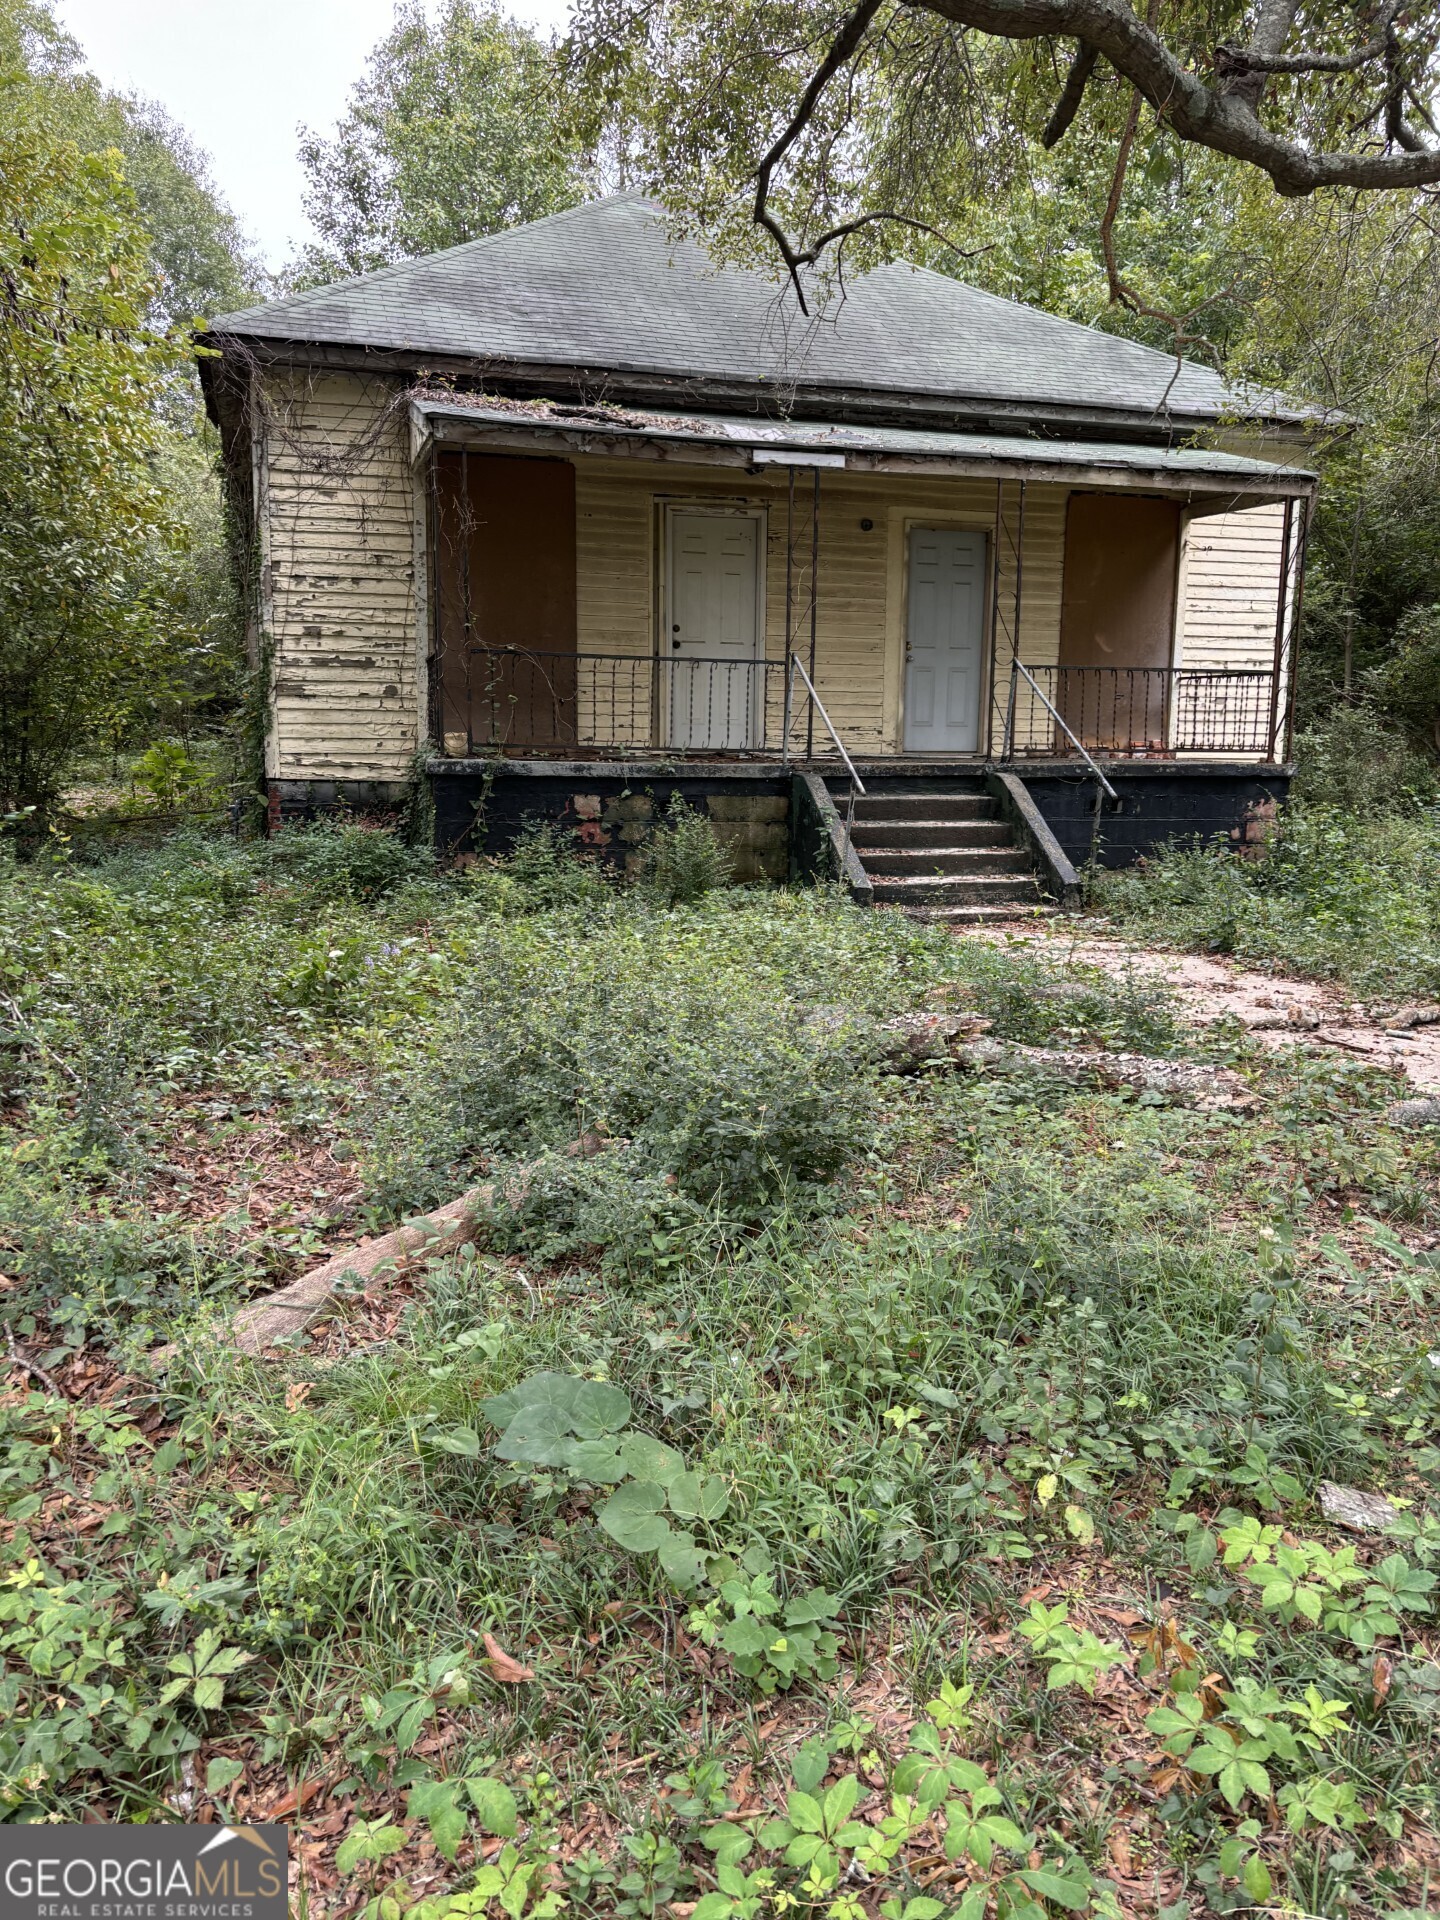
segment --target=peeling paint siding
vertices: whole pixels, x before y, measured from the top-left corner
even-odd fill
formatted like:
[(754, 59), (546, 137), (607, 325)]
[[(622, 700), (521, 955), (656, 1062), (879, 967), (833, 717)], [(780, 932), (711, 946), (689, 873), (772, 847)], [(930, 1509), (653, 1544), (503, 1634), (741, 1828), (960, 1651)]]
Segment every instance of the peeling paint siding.
[(1284, 506), (1273, 504), (1192, 520), (1186, 530), (1177, 663), (1192, 668), (1268, 669), (1273, 663), (1276, 611), (1283, 541)]
[[(295, 373), (268, 376), (260, 468), (266, 624), (273, 647), (271, 777), (291, 779), (403, 780), (423, 732), (423, 582), (417, 579), (416, 495), (400, 389), (384, 379)], [(858, 752), (898, 752), (902, 739), (907, 540), (912, 526), (972, 526), (994, 538), (996, 488), (984, 480), (822, 471), (817, 686), (845, 743)], [(582, 652), (651, 657), (663, 570), (663, 506), (689, 503), (762, 507), (766, 514), (765, 653), (773, 661), (785, 656), (786, 476), (585, 457), (577, 460), (578, 645)], [(1186, 531), (1180, 595), (1181, 660), (1188, 665), (1269, 666), (1283, 513), (1274, 505), (1195, 520)], [(1052, 664), (1058, 656), (1067, 487), (1036, 482), (1026, 488), (1020, 652), (1027, 665)], [(1020, 489), (1013, 481), (1005, 487), (992, 710), (995, 745), (1003, 722), (1014, 603)], [(797, 471), (796, 646), (808, 651), (809, 474)], [(778, 687), (767, 734), (778, 735)]]
[(408, 422), (395, 385), (377, 378), (280, 372), (264, 381), (264, 531), (267, 572), (266, 629), (272, 645), (272, 724), (267, 767), (271, 777), (397, 781), (406, 779), (418, 741), (417, 622), (412, 479), (408, 461)]

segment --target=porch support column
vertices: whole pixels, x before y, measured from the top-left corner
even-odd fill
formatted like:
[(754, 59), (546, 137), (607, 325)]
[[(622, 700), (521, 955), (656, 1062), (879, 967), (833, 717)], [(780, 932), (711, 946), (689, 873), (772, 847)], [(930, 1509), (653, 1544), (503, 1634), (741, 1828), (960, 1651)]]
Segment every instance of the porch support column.
[(1284, 670), (1292, 588), (1290, 564), (1294, 502), (1287, 498), (1284, 503), (1282, 542), (1275, 617), (1270, 708), (1267, 735), (1267, 759), (1273, 764), (1276, 759), (1280, 728), (1282, 674)]
[(1299, 520), (1298, 536), (1295, 541), (1295, 586), (1291, 601), (1290, 638), (1287, 654), (1288, 680), (1284, 725), (1278, 749), (1286, 763), (1290, 760), (1293, 749), (1294, 720), (1298, 687), (1298, 651), (1303, 607), (1305, 568), (1309, 529), (1317, 503), (1314, 493), (1298, 504)]
[[(818, 610), (818, 581), (820, 490), (820, 471), (817, 465), (812, 470), (813, 485), (812, 504), (809, 654), (808, 667), (812, 689), (816, 684)], [(807, 760), (813, 760), (814, 719), (814, 699), (813, 694), (807, 705)]]

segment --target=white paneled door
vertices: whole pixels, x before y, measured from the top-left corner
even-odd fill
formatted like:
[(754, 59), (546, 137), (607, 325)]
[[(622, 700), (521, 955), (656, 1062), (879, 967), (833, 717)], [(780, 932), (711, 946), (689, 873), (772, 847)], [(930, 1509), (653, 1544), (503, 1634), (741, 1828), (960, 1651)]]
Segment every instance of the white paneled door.
[(749, 515), (672, 509), (668, 515), (668, 567), (667, 616), (661, 645), (662, 702), (667, 722), (667, 744), (681, 748), (745, 749), (761, 744), (763, 674), (759, 602), (759, 518)]
[(910, 531), (904, 727), (905, 751), (978, 752), (983, 671), (986, 537), (972, 530), (915, 528)]

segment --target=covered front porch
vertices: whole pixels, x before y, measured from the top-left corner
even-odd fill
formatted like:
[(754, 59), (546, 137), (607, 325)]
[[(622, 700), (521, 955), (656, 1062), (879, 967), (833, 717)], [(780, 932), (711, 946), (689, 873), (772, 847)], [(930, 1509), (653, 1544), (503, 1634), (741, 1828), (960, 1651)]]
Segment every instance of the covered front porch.
[(1224, 451), (747, 419), (438, 394), (411, 401), (412, 463), (423, 488), (428, 617), (429, 730), (437, 773), (468, 761), (679, 765), (745, 768), (863, 764), (907, 770), (1100, 762), (1281, 766), (1287, 759), (1309, 472)]

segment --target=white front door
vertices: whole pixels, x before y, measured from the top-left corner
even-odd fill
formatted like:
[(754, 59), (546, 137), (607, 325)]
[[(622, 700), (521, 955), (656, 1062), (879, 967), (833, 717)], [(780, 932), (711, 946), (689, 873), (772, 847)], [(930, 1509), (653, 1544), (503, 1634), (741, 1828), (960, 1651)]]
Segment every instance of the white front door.
[(662, 636), (662, 698), (669, 745), (682, 748), (742, 749), (758, 745), (764, 696), (758, 577), (759, 521), (756, 516), (675, 509), (668, 514), (668, 583), (665, 631)]
[(978, 752), (983, 668), (986, 537), (979, 531), (917, 528), (910, 531), (904, 727), (905, 751)]

